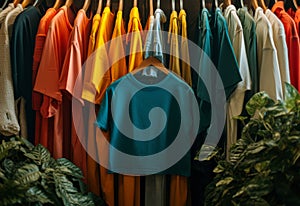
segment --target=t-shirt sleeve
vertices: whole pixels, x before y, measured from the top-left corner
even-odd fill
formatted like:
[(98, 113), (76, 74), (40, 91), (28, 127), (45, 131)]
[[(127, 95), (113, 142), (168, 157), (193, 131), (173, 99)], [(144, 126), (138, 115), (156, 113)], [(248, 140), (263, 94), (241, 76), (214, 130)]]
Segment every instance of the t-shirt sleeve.
[(111, 107), (110, 109), (111, 102), (111, 98), (110, 91), (108, 88), (107, 91), (106, 91), (103, 99), (100, 105), (100, 109), (97, 118), (96, 123), (98, 127), (104, 131), (106, 131), (110, 130), (109, 124), (111, 117), (110, 119), (111, 113)]
[(50, 26), (48, 32), (45, 43), (44, 47), (41, 61), (37, 75), (36, 81), (35, 83), (34, 90), (59, 101), (62, 101), (62, 96), (59, 90), (59, 84), (58, 86), (59, 76), (59, 69), (58, 49), (56, 46), (59, 41), (59, 36), (56, 35), (53, 27)]

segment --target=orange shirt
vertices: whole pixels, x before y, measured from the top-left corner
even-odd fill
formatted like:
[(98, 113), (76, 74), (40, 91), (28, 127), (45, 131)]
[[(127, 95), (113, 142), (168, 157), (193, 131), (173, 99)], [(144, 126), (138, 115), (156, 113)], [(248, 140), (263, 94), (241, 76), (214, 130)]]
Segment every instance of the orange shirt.
[(295, 17), (294, 18), (297, 30), (299, 36), (300, 34), (300, 9), (297, 9), (296, 14), (295, 12)]
[[(40, 143), (51, 151), (50, 146), (47, 142), (54, 138), (53, 137), (48, 129), (52, 130), (54, 129), (48, 126), (54, 124), (48, 124), (49, 119), (43, 118), (40, 112), (40, 110), (42, 103), (43, 99), (43, 95), (37, 92), (33, 91), (32, 94), (32, 106), (33, 110), (36, 110), (35, 129), (35, 144), (36, 144)], [(33, 59), (32, 84), (34, 88), (34, 86), (38, 70), (40, 63), (48, 29), (51, 21), (56, 14), (58, 10), (51, 8), (49, 8), (46, 12), (46, 13), (42, 18), (40, 21), (39, 26), (36, 37), (35, 44), (34, 54)]]
[(289, 60), (290, 76), (292, 85), (295, 86), (300, 92), (300, 51), (299, 38), (295, 23), (293, 19), (288, 14), (284, 9), (284, 3), (283, 1), (279, 1), (273, 5), (272, 12), (276, 13), (276, 15), (282, 22), (284, 26), (286, 35), (286, 44), (287, 42)]
[(64, 118), (64, 112), (69, 113), (67, 104), (66, 108), (63, 101), (62, 103), (62, 95), (59, 89), (59, 80), (65, 56), (67, 51), (67, 47), (69, 36), (73, 28), (72, 23), (74, 20), (75, 16), (70, 9), (65, 6), (62, 6), (52, 20), (50, 24), (45, 43), (41, 60), (36, 79), (34, 90), (43, 94), (44, 94), (44, 98), (41, 109), (44, 117), (50, 117), (54, 116), (53, 131), (54, 131), (53, 146), (53, 154), (54, 158), (67, 157), (65, 154), (69, 153), (70, 148), (67, 147), (69, 141), (71, 124), (69, 118)]

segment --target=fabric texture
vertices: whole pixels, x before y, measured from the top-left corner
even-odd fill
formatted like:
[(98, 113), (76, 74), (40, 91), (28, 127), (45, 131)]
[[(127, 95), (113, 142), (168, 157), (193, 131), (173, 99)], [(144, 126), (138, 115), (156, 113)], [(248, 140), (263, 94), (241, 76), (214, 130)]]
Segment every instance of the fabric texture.
[(258, 7), (255, 11), (254, 19), (256, 23), (257, 43), (258, 68), (260, 81), (259, 86), (260, 84), (259, 91), (266, 91), (270, 97), (274, 100), (283, 100), (282, 82), (281, 84), (280, 72), (277, 55), (277, 51), (274, 43), (272, 27), (269, 21), (263, 12), (262, 8)]
[[(21, 128), (22, 137), (28, 138), (34, 144), (35, 124), (34, 120), (35, 116), (34, 110), (32, 108), (32, 93), (33, 87), (31, 83), (32, 81), (32, 76), (33, 58), (34, 52), (35, 38), (39, 25), (40, 19), (42, 18), (42, 14), (40, 12), (36, 7), (31, 6), (18, 15), (14, 23), (11, 42), (10, 48), (11, 56), (12, 69), (14, 88), (15, 99), (23, 98), (25, 101), (24, 108), (20, 108), (25, 112), (26, 116), (25, 120), (25, 124), (27, 124), (25, 129)], [(22, 132), (22, 130), (26, 130), (26, 131)], [(22, 114), (21, 110), (19, 113)], [(25, 134), (27, 136), (22, 136)]]
[(237, 128), (238, 122), (233, 118), (238, 116), (242, 113), (244, 102), (245, 93), (247, 90), (251, 90), (251, 79), (246, 52), (243, 31), (242, 25), (239, 19), (234, 5), (229, 5), (224, 11), (224, 16), (228, 25), (228, 33), (232, 44), (242, 80), (243, 81), (239, 82), (236, 89), (230, 97), (229, 102), (228, 100), (227, 115), (227, 151), (226, 149), (227, 158), (229, 158), (229, 152), (231, 147), (237, 140)]
[(270, 22), (272, 26), (274, 43), (277, 50), (277, 55), (279, 66), (281, 77), (283, 95), (285, 95), (285, 83), (290, 83), (290, 73), (289, 69), (288, 50), (286, 40), (284, 27), (282, 23), (277, 17), (274, 13), (270, 12), (272, 11), (268, 9), (264, 12)]
[[(7, 8), (0, 13), (0, 22), (1, 26), (0, 31), (0, 59), (2, 63), (2, 66), (0, 78), (0, 87), (3, 92), (0, 98), (0, 104), (1, 108), (0, 115), (0, 133), (5, 136), (18, 135), (20, 128), (16, 114), (14, 99), (14, 91), (13, 86), (11, 65), (10, 50), (10, 39), (11, 37), (13, 24), (17, 15), (22, 9), (22, 5), (17, 5), (16, 10), (14, 10), (13, 4), (9, 4)], [(19, 11), (16, 13), (14, 12)]]

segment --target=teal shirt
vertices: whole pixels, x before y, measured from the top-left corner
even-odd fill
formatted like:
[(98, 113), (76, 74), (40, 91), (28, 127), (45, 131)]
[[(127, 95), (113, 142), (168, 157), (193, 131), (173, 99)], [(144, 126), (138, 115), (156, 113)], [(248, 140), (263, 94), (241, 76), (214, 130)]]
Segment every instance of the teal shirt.
[[(190, 176), (190, 154), (189, 150), (198, 131), (199, 123), (195, 115), (199, 114), (197, 102), (193, 103), (194, 94), (191, 88), (174, 74), (170, 73), (163, 78), (159, 83), (150, 85), (145, 85), (138, 80), (130, 73), (111, 84), (106, 91), (105, 96), (101, 104), (97, 119), (97, 124), (102, 130), (110, 132), (110, 141), (111, 147), (109, 151), (109, 169), (116, 172), (118, 169), (127, 171), (131, 174), (145, 175), (149, 172), (156, 171), (159, 165), (154, 168), (136, 168), (135, 172), (127, 168), (120, 168), (116, 154), (111, 148), (113, 147), (127, 154), (138, 156), (145, 156), (155, 154), (169, 147), (175, 140), (180, 128), (184, 139), (182, 144), (177, 147), (176, 152), (183, 152), (181, 158), (171, 167), (157, 174), (173, 174), (186, 176)], [(166, 125), (156, 137), (154, 133), (156, 129), (149, 119), (151, 115), (151, 110), (157, 107), (162, 109), (166, 116), (166, 123), (163, 122), (162, 116), (156, 116), (152, 123), (156, 123), (158, 128), (161, 125)], [(134, 126), (141, 130), (145, 130), (150, 127), (155, 128), (144, 133), (145, 137), (134, 131)], [(174, 152), (160, 158), (169, 162), (169, 155), (174, 156)], [(126, 136), (121, 128), (132, 134)], [(190, 145), (187, 151), (181, 151), (184, 147)], [(147, 139), (147, 135), (151, 136), (151, 139)], [(175, 96), (179, 97), (176, 101)], [(130, 167), (130, 161), (127, 166)], [(115, 103), (116, 107), (111, 104)], [(129, 112), (129, 116), (125, 115)], [(162, 89), (169, 88), (170, 90)]]
[[(214, 13), (209, 13), (208, 9), (203, 9), (201, 15), (199, 23), (199, 37), (198, 44), (200, 47), (207, 55), (200, 59), (199, 65), (199, 69), (205, 78), (210, 78), (213, 85), (214, 83), (213, 77), (210, 76), (209, 68), (211, 67), (209, 61), (213, 61), (212, 62), (218, 71), (223, 83), (225, 91), (226, 96), (227, 100), (236, 88), (237, 84), (242, 80), (240, 75), (238, 66), (236, 58), (234, 52), (228, 33), (227, 25), (226, 21), (222, 15), (221, 11), (218, 7)], [(197, 95), (200, 100), (200, 109), (201, 117), (200, 130), (205, 131), (209, 127), (211, 119), (211, 108), (209, 95), (205, 85), (199, 76), (197, 88)]]
[(246, 7), (239, 9), (237, 13), (240, 19), (243, 29), (246, 51), (247, 55), (249, 68), (251, 77), (252, 84), (251, 91), (247, 91), (245, 97), (245, 103), (248, 102), (252, 95), (253, 95), (259, 91), (259, 84), (257, 60), (257, 52), (256, 31), (256, 26), (255, 22), (253, 18), (248, 12)]

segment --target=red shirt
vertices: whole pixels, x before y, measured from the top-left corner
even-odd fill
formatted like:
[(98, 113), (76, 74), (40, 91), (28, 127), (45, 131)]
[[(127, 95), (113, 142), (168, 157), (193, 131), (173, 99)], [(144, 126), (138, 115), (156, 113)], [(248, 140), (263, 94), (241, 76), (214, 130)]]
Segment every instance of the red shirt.
[(295, 86), (300, 92), (300, 51), (299, 38), (295, 22), (294, 21), (290, 15), (284, 10), (284, 2), (282, 1), (278, 1), (278, 2), (274, 4), (272, 10), (281, 21), (283, 24), (285, 29), (286, 39), (288, 50), (289, 62), (290, 76), (292, 85)]

